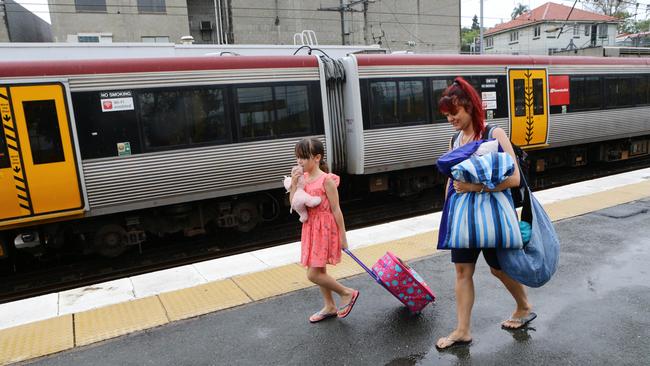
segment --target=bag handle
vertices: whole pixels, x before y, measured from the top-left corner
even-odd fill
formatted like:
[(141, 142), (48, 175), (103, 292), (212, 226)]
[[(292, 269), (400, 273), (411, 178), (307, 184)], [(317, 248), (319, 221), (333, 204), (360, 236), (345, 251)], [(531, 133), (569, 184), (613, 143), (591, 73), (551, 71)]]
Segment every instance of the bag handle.
[(344, 248), (343, 251), (347, 254), (365, 270), (374, 280), (381, 284), (382, 282), (380, 278), (369, 268), (347, 248)]

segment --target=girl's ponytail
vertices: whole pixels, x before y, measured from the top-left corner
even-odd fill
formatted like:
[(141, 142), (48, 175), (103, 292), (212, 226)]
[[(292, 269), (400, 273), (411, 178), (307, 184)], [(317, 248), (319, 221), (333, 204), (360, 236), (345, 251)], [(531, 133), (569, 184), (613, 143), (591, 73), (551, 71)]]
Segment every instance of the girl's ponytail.
[(327, 164), (324, 158), (321, 158), (320, 163), (319, 161), (319, 166), (320, 170), (321, 170), (326, 173), (329, 173), (329, 169)]

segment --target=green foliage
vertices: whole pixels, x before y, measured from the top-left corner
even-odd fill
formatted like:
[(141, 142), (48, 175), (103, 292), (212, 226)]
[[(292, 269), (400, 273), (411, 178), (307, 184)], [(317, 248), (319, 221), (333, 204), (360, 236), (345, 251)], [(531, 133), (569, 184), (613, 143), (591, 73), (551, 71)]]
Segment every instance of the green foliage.
[(471, 29), (474, 30), (480, 30), (480, 26), (479, 21), (477, 15), (473, 15), (475, 16), (472, 19), (472, 24)]
[(518, 4), (513, 10), (511, 14), (511, 19), (514, 19), (519, 16), (529, 11), (530, 10), (528, 6), (527, 5), (523, 5), (520, 3), (518, 3)]
[(463, 27), (461, 30), (461, 52), (471, 52), (471, 45), (474, 43), (475, 39), (479, 37), (480, 33), (479, 28), (475, 29)]

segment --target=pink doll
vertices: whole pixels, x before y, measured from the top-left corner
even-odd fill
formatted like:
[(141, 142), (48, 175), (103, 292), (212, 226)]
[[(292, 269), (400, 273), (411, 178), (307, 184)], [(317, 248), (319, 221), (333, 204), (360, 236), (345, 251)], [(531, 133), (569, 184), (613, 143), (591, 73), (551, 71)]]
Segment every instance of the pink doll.
[[(295, 171), (299, 171), (301, 175), (298, 181), (297, 188), (293, 196), (293, 200), (291, 203), (291, 210), (295, 210), (300, 216), (299, 220), (303, 223), (307, 221), (308, 217), (307, 207), (317, 207), (321, 202), (321, 198), (316, 196), (312, 196), (305, 192), (304, 188), (305, 184), (305, 179), (302, 172), (302, 168), (299, 166), (294, 166), (292, 169), (292, 176)], [(284, 183), (285, 189), (289, 191), (291, 184), (291, 177), (284, 177)]]

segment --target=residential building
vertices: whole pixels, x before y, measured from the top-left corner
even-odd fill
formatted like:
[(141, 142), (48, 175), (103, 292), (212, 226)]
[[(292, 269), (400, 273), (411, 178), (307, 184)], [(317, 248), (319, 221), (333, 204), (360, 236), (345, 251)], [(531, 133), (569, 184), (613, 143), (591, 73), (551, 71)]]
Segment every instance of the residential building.
[(418, 52), (458, 53), (460, 46), (460, 0), (423, 1), (419, 0), (346, 1), (333, 0), (135, 0), (49, 0), (54, 40), (58, 42), (164, 42), (179, 43), (181, 37), (191, 35), (195, 44), (258, 44), (293, 45), (295, 35), (307, 29), (314, 30), (319, 44), (337, 45), (346, 44), (379, 44), (384, 48), (395, 50), (411, 50)]
[(550, 55), (561, 50), (575, 50), (590, 47), (614, 45), (617, 33), (618, 18), (574, 8), (556, 3), (548, 2), (508, 22), (499, 24), (485, 32), (484, 39), (485, 53), (540, 55)]
[(187, 13), (187, 2), (183, 0), (48, 0), (53, 32), (54, 42), (179, 42), (180, 38), (190, 34)]

